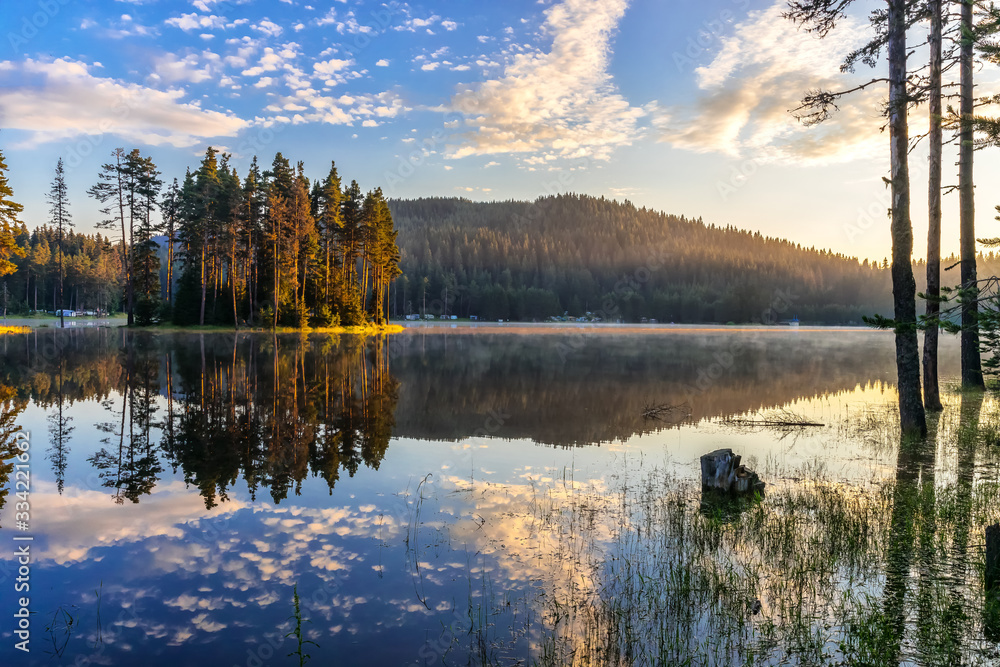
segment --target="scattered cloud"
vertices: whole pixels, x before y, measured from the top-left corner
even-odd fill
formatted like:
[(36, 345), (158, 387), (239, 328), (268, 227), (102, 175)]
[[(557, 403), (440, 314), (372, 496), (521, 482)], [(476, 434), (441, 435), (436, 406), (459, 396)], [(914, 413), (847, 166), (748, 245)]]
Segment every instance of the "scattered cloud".
[(265, 18), (259, 22), (251, 26), (251, 28), (271, 37), (277, 37), (281, 35), (283, 31), (282, 27)]
[(699, 152), (718, 152), (737, 158), (812, 164), (839, 162), (877, 154), (882, 148), (878, 109), (885, 90), (874, 89), (854, 95), (830, 120), (816, 127), (804, 127), (789, 113), (809, 89), (842, 89), (854, 80), (838, 71), (844, 55), (865, 40), (866, 25), (849, 18), (841, 22), (834, 39), (819, 40), (781, 17), (785, 0), (778, 0), (771, 7), (753, 12), (722, 43), (720, 51), (709, 64), (694, 70), (699, 93), (692, 104), (657, 108), (653, 114), (660, 140), (678, 148)]
[[(193, 146), (205, 138), (232, 136), (248, 126), (248, 122), (230, 113), (203, 109), (195, 102), (184, 102), (185, 92), (178, 89), (158, 90), (113, 79), (94, 76), (91, 72), (92, 65), (66, 58), (47, 62), (28, 58), (22, 62), (0, 62), (0, 83), (5, 91), (0, 100), (0, 123), (6, 128), (23, 131), (29, 135), (24, 147), (82, 136), (110, 134), (148, 145)], [(174, 67), (189, 67), (182, 60), (164, 63), (167, 71)]]
[(154, 64), (154, 73), (150, 78), (156, 81), (164, 81), (170, 83), (181, 82), (198, 83), (213, 78), (213, 72), (208, 64), (200, 65), (198, 56), (190, 53), (182, 58), (175, 54), (168, 53), (155, 59)]
[(240, 73), (245, 76), (254, 77), (259, 76), (265, 72), (272, 72), (282, 68), (286, 68), (290, 66), (290, 62), (299, 56), (299, 45), (295, 43), (288, 43), (276, 49), (271, 47), (265, 47), (255, 66), (244, 70)]
[(379, 59), (376, 63), (377, 68), (378, 67), (387, 67), (390, 65), (390, 61), (386, 59)]
[(626, 10), (628, 0), (608, 0), (598, 3), (591, 0), (566, 0), (547, 9), (543, 31), (553, 39), (549, 52), (534, 49), (515, 55), (500, 78), (462, 87), (452, 98), (449, 109), (463, 114), (470, 129), (459, 137), (459, 143), (447, 147), (451, 158), (499, 153), (532, 153), (544, 150), (554, 150), (564, 157), (608, 158), (615, 148), (630, 144), (639, 136), (638, 121), (646, 112), (632, 106), (616, 89), (608, 72), (611, 38)]
[(187, 32), (210, 29), (224, 28), (226, 24), (225, 18), (217, 15), (206, 15), (190, 14), (183, 14), (178, 17), (173, 17), (166, 20), (166, 25), (177, 27)]

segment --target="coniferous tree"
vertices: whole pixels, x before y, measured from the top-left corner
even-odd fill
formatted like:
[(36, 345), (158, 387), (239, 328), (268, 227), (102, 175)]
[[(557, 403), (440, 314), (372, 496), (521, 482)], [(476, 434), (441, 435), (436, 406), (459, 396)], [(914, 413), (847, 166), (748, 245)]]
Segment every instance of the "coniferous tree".
[(959, 167), (959, 184), (961, 275), (961, 377), (963, 387), (984, 388), (978, 333), (978, 283), (977, 279), (973, 167), (974, 135), (974, 39), (973, 0), (960, 0), (960, 27), (961, 31), (960, 54)]
[[(926, 423), (920, 384), (920, 364), (915, 301), (916, 290), (912, 267), (912, 225), (910, 219), (910, 189), (908, 164), (909, 134), (906, 116), (911, 95), (908, 89), (906, 38), (909, 17), (907, 0), (887, 0), (887, 11), (876, 16), (873, 22), (879, 31), (870, 42), (850, 55), (846, 64), (849, 69), (858, 58), (870, 65), (877, 64), (877, 56), (884, 47), (888, 61), (889, 98), (887, 107), (890, 150), (890, 176), (892, 256), (893, 324), (895, 329), (900, 421), (903, 434), (926, 434)], [(824, 37), (833, 29), (853, 0), (789, 0), (787, 17)], [(839, 94), (821, 93), (809, 94), (804, 105), (814, 108), (811, 118), (819, 122), (826, 117)]]
[(187, 177), (181, 192), (183, 203), (179, 235), (183, 244), (183, 278), (188, 286), (197, 285), (198, 295), (198, 324), (204, 325), (209, 285), (212, 279), (210, 262), (216, 258), (214, 251), (219, 228), (220, 197), (222, 188), (219, 175), (217, 152), (213, 147), (209, 147), (197, 172), (192, 176)]
[(7, 166), (2, 151), (0, 151), (0, 276), (5, 276), (14, 272), (17, 267), (10, 259), (14, 257), (24, 257), (24, 250), (17, 244), (15, 234), (16, 226), (19, 222), (17, 215), (23, 211), (23, 205), (13, 201), (13, 191), (9, 183), (7, 175)]
[(154, 213), (162, 184), (160, 174), (150, 157), (142, 158), (136, 150), (132, 155), (131, 166), (135, 174), (132, 201), (136, 213), (131, 217), (139, 223), (133, 231), (131, 250), (132, 258), (131, 263), (135, 271), (134, 281), (136, 320), (141, 326), (151, 324), (160, 308), (160, 285), (159, 278), (160, 270), (159, 247), (154, 237), (163, 230), (161, 223), (154, 221)]
[(295, 265), (297, 292), (295, 296), (295, 309), (298, 326), (306, 326), (308, 322), (307, 289), (312, 284), (312, 294), (316, 294), (320, 291), (315, 287), (315, 264), (319, 249), (319, 237), (313, 212), (308, 180), (304, 174), (302, 163), (299, 163), (290, 205), (291, 222), (294, 230)]
[(335, 163), (331, 162), (330, 172), (322, 182), (317, 182), (313, 199), (321, 242), (323, 257), (322, 276), (323, 288), (322, 297), (327, 309), (333, 306), (332, 299), (336, 298), (339, 293), (337, 286), (340, 282), (337, 275), (337, 262), (336, 250), (343, 224), (341, 205), (342, 196), (341, 181)]
[(58, 238), (57, 254), (59, 270), (58, 279), (58, 308), (60, 316), (60, 326), (65, 327), (64, 273), (63, 260), (65, 254), (64, 245), (65, 228), (73, 226), (72, 217), (69, 211), (68, 191), (65, 179), (65, 172), (62, 157), (57, 162), (54, 179), (46, 198), (50, 206), (50, 222), (57, 228)]
[(97, 223), (97, 228), (121, 228), (121, 261), (125, 277), (126, 307), (129, 325), (134, 324), (133, 281), (133, 273), (128, 249), (132, 241), (127, 232), (127, 227), (132, 228), (129, 216), (131, 209), (129, 198), (133, 188), (129, 180), (131, 176), (127, 156), (123, 148), (116, 148), (112, 153), (112, 160), (103, 165), (98, 176), (98, 183), (88, 189), (88, 194), (96, 199), (103, 205), (100, 211), (108, 217)]
[(930, 55), (928, 91), (929, 141), (928, 174), (928, 230), (925, 305), (925, 328), (923, 353), (924, 405), (927, 410), (941, 410), (938, 376), (938, 351), (940, 300), (941, 207), (942, 137), (942, 51), (943, 12), (942, 0), (928, 0), (927, 9), (930, 20), (930, 31), (928, 41)]
[(163, 230), (165, 234), (167, 246), (166, 255), (166, 283), (162, 292), (168, 307), (173, 305), (173, 275), (174, 251), (177, 240), (177, 234), (181, 204), (180, 197), (180, 189), (176, 177), (165, 193), (161, 206)]
[(258, 166), (257, 158), (254, 156), (247, 176), (244, 180), (242, 199), (244, 210), (242, 216), (246, 237), (245, 244), (247, 251), (244, 267), (244, 279), (247, 286), (248, 310), (247, 322), (252, 325), (254, 321), (254, 312), (256, 308), (256, 295), (259, 284), (259, 250), (258, 245), (262, 237), (261, 221), (264, 217), (265, 194), (262, 190), (262, 176)]

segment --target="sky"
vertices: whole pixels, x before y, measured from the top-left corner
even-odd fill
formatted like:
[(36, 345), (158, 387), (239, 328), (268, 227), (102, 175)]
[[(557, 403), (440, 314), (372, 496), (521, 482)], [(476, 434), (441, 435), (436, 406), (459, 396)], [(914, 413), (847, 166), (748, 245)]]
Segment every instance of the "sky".
[[(73, 219), (80, 231), (91, 231), (102, 216), (86, 192), (116, 146), (150, 155), (168, 181), (196, 168), (208, 145), (228, 153), (241, 176), (255, 154), (266, 167), (278, 151), (314, 178), (323, 178), (334, 160), (342, 177), (395, 198), (464, 197), (479, 201), (525, 199), (566, 191), (608, 197), (722, 226), (730, 225), (857, 257), (880, 260), (892, 253), (887, 212), (888, 137), (879, 111), (886, 91), (878, 86), (844, 101), (833, 120), (806, 128), (789, 113), (806, 90), (847, 87), (885, 73), (879, 69), (840, 73), (842, 56), (866, 39), (866, 12), (880, 3), (857, 3), (859, 15), (848, 17), (823, 41), (782, 19), (782, 0), (538, 0), (402, 2), (335, 0), (30, 0), (0, 3), (0, 149), (7, 158), (11, 183), (29, 228), (47, 222), (46, 193), (59, 158), (65, 160)], [(915, 256), (923, 257), (926, 240), (926, 153), (920, 145), (912, 154)], [(1000, 236), (994, 216), (1000, 197), (981, 185), (977, 192), (977, 236)], [(957, 194), (945, 196), (944, 253), (958, 250)], [(977, 184), (994, 183), (1000, 173), (1000, 150), (977, 153)], [(945, 154), (945, 185), (957, 182), (953, 154)], [(926, 129), (926, 111), (910, 114), (914, 133)], [(996, 76), (987, 69), (979, 77), (985, 89)]]

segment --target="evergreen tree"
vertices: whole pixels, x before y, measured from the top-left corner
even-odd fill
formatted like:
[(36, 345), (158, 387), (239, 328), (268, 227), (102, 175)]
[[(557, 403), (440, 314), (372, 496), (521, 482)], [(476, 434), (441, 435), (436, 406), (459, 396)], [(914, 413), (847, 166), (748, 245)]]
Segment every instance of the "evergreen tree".
[(125, 276), (126, 307), (129, 325), (134, 324), (133, 275), (128, 249), (133, 241), (125, 228), (132, 229), (129, 215), (131, 211), (130, 198), (133, 188), (127, 156), (123, 148), (116, 148), (112, 153), (112, 161), (101, 166), (97, 184), (88, 189), (88, 194), (96, 199), (103, 205), (101, 212), (108, 217), (97, 223), (98, 228), (121, 228), (121, 261)]
[(58, 282), (58, 308), (60, 316), (60, 326), (65, 327), (64, 273), (63, 260), (65, 252), (64, 247), (64, 238), (65, 228), (73, 226), (72, 219), (69, 209), (68, 193), (62, 157), (57, 162), (54, 179), (46, 198), (50, 206), (50, 223), (56, 227), (58, 234), (58, 241), (57, 252), (59, 269)]
[(161, 205), (162, 221), (162, 227), (166, 237), (167, 248), (166, 253), (166, 276), (165, 285), (162, 293), (169, 307), (173, 302), (173, 275), (174, 251), (177, 240), (177, 233), (180, 213), (181, 195), (177, 179), (175, 178), (165, 194)]
[(17, 215), (23, 211), (23, 206), (13, 201), (13, 191), (8, 181), (7, 172), (8, 168), (1, 150), (0, 152), (0, 276), (5, 276), (14, 272), (17, 267), (11, 260), (12, 257), (24, 257), (24, 251), (17, 243), (15, 236), (16, 226), (19, 222)]
[(343, 224), (341, 205), (342, 196), (341, 181), (335, 163), (331, 162), (330, 171), (324, 180), (316, 183), (313, 197), (315, 213), (323, 253), (322, 278), (323, 291), (322, 289), (323, 302), (328, 308), (332, 306), (332, 300), (337, 294), (337, 263), (336, 250)]
[(160, 174), (150, 157), (143, 158), (135, 150), (131, 155), (130, 166), (135, 172), (132, 201), (136, 214), (132, 217), (139, 222), (134, 230), (131, 251), (132, 256), (131, 263), (135, 270), (134, 288), (135, 296), (136, 320), (138, 324), (146, 326), (153, 323), (160, 308), (160, 285), (159, 278), (160, 270), (159, 247), (154, 237), (162, 231), (162, 222), (154, 222), (153, 212), (156, 207), (162, 185)]

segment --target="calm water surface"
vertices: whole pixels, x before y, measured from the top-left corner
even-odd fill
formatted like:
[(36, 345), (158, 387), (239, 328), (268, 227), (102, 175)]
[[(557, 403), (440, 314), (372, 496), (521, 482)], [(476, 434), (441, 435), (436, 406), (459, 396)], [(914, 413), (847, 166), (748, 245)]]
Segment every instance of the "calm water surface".
[[(833, 664), (860, 648), (841, 645), (849, 628), (882, 623), (898, 635), (898, 659), (916, 664), (995, 664), (994, 630), (982, 607), (982, 524), (996, 520), (997, 457), (990, 447), (962, 436), (963, 424), (992, 421), (993, 398), (946, 391), (947, 411), (933, 421), (930, 441), (901, 449), (895, 440), (892, 336), (863, 330), (565, 330), (428, 328), (383, 339), (253, 334), (153, 335), (110, 329), (36, 332), (0, 339), (0, 385), (9, 388), (6, 412), (31, 435), (30, 531), (16, 531), (13, 478), (0, 517), (0, 664), (295, 665), (300, 651), (321, 665), (582, 664), (605, 645), (644, 645), (619, 663), (649, 664), (694, 655), (692, 664)], [(700, 502), (699, 455), (731, 446), (768, 481), (768, 493), (756, 509), (719, 510)], [(14, 650), (14, 535), (32, 534), (30, 653)], [(732, 417), (777, 419), (793, 413), (824, 425), (805, 428), (771, 428), (732, 424)], [(957, 372), (957, 346), (948, 339), (941, 354), (947, 387)], [(651, 605), (648, 614), (612, 611), (631, 593)], [(827, 543), (840, 530), (856, 531), (868, 549)], [(709, 571), (735, 574), (726, 594), (711, 593)], [(301, 647), (294, 631), (294, 591), (300, 597)], [(662, 583), (682, 571), (706, 584)], [(674, 405), (657, 420), (642, 417), (646, 408)], [(659, 583), (638, 592), (629, 588), (652, 574)], [(637, 637), (617, 636), (627, 615), (629, 626)], [(778, 531), (789, 531), (791, 546), (778, 544)], [(817, 549), (833, 561), (815, 567)], [(791, 594), (789, 582), (810, 587)]]

